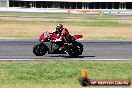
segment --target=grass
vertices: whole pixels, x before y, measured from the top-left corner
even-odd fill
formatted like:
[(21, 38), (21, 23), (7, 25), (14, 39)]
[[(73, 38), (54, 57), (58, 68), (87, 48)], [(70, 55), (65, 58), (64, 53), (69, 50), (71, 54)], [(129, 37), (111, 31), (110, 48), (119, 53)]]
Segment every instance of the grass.
[[(3, 61), (1, 62), (0, 63), (0, 88), (8, 88), (8, 86), (10, 86), (9, 88), (39, 88), (43, 87), (50, 88), (62, 88), (60, 87), (69, 88), (81, 88), (79, 83), (78, 80), (78, 79), (81, 75), (81, 69), (83, 68), (88, 71), (89, 75), (89, 78), (94, 79), (127, 79), (132, 80), (132, 62), (130, 61), (71, 61), (43, 61), (45, 62), (39, 61), (28, 61), (30, 62), (25, 61), (19, 62), (20, 61), (15, 61), (9, 62)], [(99, 88), (103, 88), (101, 87), (96, 87)], [(93, 88), (92, 86), (91, 88)], [(123, 86), (122, 88), (124, 88)]]
[(132, 86), (93, 86), (83, 87), (78, 84), (68, 85), (70, 84), (44, 84), (46, 85), (42, 84), (24, 84), (20, 85), (22, 84), (19, 84), (15, 85), (5, 85), (0, 88), (132, 88)]
[(75, 22), (69, 21), (27, 21), (13, 20), (0, 20), (0, 24), (32, 24), (36, 25), (49, 24), (54, 24), (61, 23), (65, 25), (75, 26), (79, 26), (94, 27), (132, 27), (132, 25), (130, 24), (120, 23), (112, 21), (104, 21), (106, 20), (102, 21), (98, 21), (86, 22), (85, 21), (83, 22), (84, 21), (80, 22), (73, 21)]
[(94, 15), (80, 14), (54, 14), (40, 13), (24, 13), (10, 12), (11, 13), (7, 12), (2, 12), (1, 14), (0, 12), (0, 16), (26, 16), (39, 17), (52, 17), (65, 18), (118, 18), (116, 16), (104, 15)]

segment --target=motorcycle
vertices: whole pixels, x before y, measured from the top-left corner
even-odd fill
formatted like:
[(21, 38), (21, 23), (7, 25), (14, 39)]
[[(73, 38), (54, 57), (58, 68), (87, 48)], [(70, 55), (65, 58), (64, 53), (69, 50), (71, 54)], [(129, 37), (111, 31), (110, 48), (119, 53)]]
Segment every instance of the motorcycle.
[(56, 35), (58, 34), (53, 33), (45, 32), (40, 36), (39, 42), (40, 41), (38, 44), (33, 47), (33, 53), (37, 56), (42, 56), (46, 54), (48, 51), (48, 54), (67, 54), (67, 53), (72, 57), (77, 57), (82, 54), (83, 50), (83, 45), (79, 42), (75, 41), (78, 39), (84, 37), (81, 35), (77, 35), (71, 36), (70, 41), (70, 42), (63, 43), (64, 48), (63, 52), (61, 49), (60, 51), (60, 47), (63, 45), (61, 43), (63, 42), (52, 42), (55, 40), (59, 38), (60, 37)]

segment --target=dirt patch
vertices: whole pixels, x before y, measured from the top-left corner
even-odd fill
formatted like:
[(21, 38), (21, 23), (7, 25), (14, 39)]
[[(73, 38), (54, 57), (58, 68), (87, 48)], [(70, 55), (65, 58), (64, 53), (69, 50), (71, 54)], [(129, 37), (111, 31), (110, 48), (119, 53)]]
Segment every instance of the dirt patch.
[[(76, 34), (80, 34), (84, 36), (83, 40), (84, 39), (119, 39), (132, 40), (132, 28), (130, 27), (89, 27), (77, 26), (73, 26), (65, 25), (65, 28), (66, 26), (68, 30), (69, 28), (69, 32), (73, 35)], [(32, 38), (39, 38), (39, 37), (42, 33), (46, 31), (53, 32), (55, 29), (55, 24), (34, 25), (30, 24), (0, 24), (0, 38), (27, 38), (31, 39)]]

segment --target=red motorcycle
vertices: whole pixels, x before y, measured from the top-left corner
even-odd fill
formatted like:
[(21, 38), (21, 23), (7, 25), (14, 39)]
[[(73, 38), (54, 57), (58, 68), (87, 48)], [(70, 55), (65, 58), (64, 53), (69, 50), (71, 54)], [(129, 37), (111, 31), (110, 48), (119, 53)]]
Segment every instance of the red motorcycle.
[[(53, 33), (45, 32), (40, 36), (39, 42), (40, 41), (38, 44), (33, 47), (33, 53), (37, 56), (42, 56), (46, 54), (48, 52), (50, 54), (64, 54), (68, 53), (69, 55), (73, 57), (77, 57), (82, 54), (83, 50), (83, 45), (79, 42), (75, 41), (78, 39), (84, 37), (81, 35), (77, 35), (71, 36), (70, 41), (65, 43), (59, 42), (55, 42), (53, 41), (57, 39), (60, 37), (56, 35), (58, 34)], [(65, 50), (61, 51), (60, 48), (63, 44)]]

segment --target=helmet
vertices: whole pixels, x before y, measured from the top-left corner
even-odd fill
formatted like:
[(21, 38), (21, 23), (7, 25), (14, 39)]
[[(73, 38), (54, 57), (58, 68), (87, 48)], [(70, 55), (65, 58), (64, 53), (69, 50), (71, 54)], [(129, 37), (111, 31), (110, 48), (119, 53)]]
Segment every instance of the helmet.
[(56, 32), (60, 32), (63, 27), (63, 25), (61, 24), (57, 24), (56, 27)]

